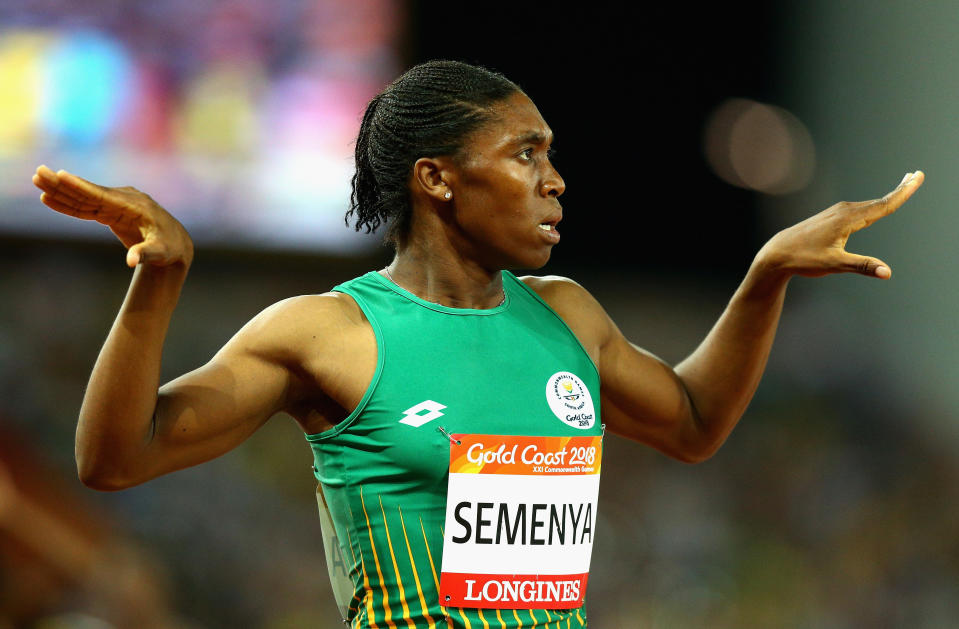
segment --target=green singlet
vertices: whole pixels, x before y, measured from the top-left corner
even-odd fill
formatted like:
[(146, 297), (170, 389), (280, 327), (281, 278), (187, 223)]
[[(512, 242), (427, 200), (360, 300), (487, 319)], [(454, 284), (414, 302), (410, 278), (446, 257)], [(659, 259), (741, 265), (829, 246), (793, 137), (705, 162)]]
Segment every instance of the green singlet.
[[(439, 593), (450, 460), (450, 434), (516, 435), (573, 437), (600, 436), (599, 377), (595, 365), (567, 325), (539, 296), (511, 273), (503, 271), (504, 302), (492, 309), (456, 309), (424, 301), (374, 271), (333, 288), (354, 298), (373, 328), (377, 344), (377, 364), (373, 380), (357, 408), (336, 427), (307, 437), (313, 451), (318, 500), (331, 582), (343, 617), (354, 628), (424, 628), (511, 629), (523, 627), (578, 628), (587, 626), (585, 608), (552, 610), (447, 608), (440, 605)], [(592, 415), (563, 415), (556, 379), (560, 373), (569, 375), (589, 404)]]

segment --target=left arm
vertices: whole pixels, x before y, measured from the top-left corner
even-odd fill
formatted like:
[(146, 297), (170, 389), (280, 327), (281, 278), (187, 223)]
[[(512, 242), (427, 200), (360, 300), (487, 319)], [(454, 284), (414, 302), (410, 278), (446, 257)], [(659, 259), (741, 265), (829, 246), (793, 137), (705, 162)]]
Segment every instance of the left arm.
[(610, 430), (625, 437), (646, 443), (673, 457), (686, 462), (699, 462), (710, 457), (725, 440), (749, 404), (764, 371), (775, 335), (785, 296), (788, 276), (778, 272), (763, 255), (758, 255), (743, 281), (712, 330), (691, 355), (673, 368), (627, 341), (616, 328), (602, 351), (600, 365), (602, 417)]
[(775, 235), (758, 253), (745, 278), (716, 324), (697, 349), (674, 368), (628, 341), (597, 302), (585, 290), (569, 281), (542, 280), (530, 283), (564, 318), (593, 357), (600, 371), (602, 416), (608, 428), (617, 434), (645, 443), (687, 463), (706, 460), (721, 446), (749, 404), (765, 368), (779, 320), (789, 278), (798, 275), (814, 277), (841, 272), (854, 272), (887, 280), (892, 275), (889, 267), (878, 259), (845, 252), (848, 236), (898, 209), (924, 181), (922, 172), (906, 176), (898, 187), (881, 199), (856, 203), (841, 202), (816, 215)]

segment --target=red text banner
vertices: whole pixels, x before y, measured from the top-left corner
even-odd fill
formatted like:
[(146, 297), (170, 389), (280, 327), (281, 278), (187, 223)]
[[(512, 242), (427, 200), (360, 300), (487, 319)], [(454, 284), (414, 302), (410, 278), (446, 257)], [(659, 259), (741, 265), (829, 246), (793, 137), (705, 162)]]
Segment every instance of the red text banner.
[[(570, 609), (581, 606), (589, 574), (567, 575), (538, 575), (527, 577), (519, 577), (515, 575), (479, 575), (456, 573), (443, 573), (443, 584), (452, 594), (452, 599), (466, 601), (461, 607), (515, 609), (534, 609), (538, 608), (559, 609)], [(451, 605), (452, 601), (444, 604)]]

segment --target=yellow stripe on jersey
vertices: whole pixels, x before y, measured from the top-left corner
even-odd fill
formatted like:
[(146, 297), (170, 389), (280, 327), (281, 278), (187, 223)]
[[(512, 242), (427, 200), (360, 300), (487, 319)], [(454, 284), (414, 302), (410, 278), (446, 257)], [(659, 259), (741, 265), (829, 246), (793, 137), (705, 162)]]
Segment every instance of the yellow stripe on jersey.
[(506, 624), (502, 617), (500, 609), (496, 609), (496, 614), (499, 621), (501, 625), (501, 629), (508, 629)]
[[(424, 544), (426, 548), (434, 582), (437, 592), (439, 592), (439, 583), (433, 559), (428, 540), (422, 520), (422, 518), (419, 519), (424, 540)], [(453, 624), (446, 607), (440, 605), (440, 608), (447, 620), (448, 629), (453, 629)], [(467, 620), (466, 625), (467, 629), (471, 629)]]
[[(353, 547), (353, 542), (349, 528), (346, 532), (353, 562), (351, 566), (351, 573), (356, 567), (357, 561), (355, 551)], [(359, 607), (363, 602), (355, 592), (352, 601), (355, 601), (356, 605), (351, 604), (348, 609), (358, 613)], [(364, 578), (365, 576), (365, 569), (364, 571)]]
[[(360, 548), (360, 558), (364, 589), (364, 595), (361, 604), (365, 601), (367, 614), (371, 629), (380, 629), (376, 623), (375, 618), (375, 612), (372, 600), (372, 589), (370, 583), (369, 576), (365, 566), (365, 561), (363, 558), (362, 546), (358, 538), (357, 544)], [(352, 507), (350, 507), (351, 520), (353, 518)], [(357, 615), (356, 619), (359, 619), (359, 615)]]
[(523, 624), (519, 617), (518, 613), (516, 609), (513, 609), (512, 612), (517, 623), (517, 629), (522, 629), (523, 625)]
[[(461, 607), (459, 610), (460, 615), (463, 619), (465, 624), (465, 629), (472, 629), (472, 626), (468, 618), (463, 611)], [(445, 532), (443, 526), (440, 525), (441, 539), (445, 539)], [(480, 614), (481, 621), (483, 619), (485, 629), (488, 629), (485, 619), (482, 618), (482, 614)], [(439, 591), (439, 587), (437, 584), (437, 591)], [(434, 572), (434, 580), (435, 578), (435, 570)]]
[(406, 599), (405, 589), (403, 585), (400, 571), (396, 559), (395, 553), (392, 545), (391, 536), (381, 497), (380, 496), (379, 502), (383, 519), (390, 555), (397, 581), (400, 601), (403, 611), (403, 617), (407, 622), (409, 629), (417, 629), (411, 619), (409, 608)]
[(367, 529), (376, 567), (377, 573), (383, 596), (383, 604), (385, 621), (390, 629), (396, 629), (396, 625), (392, 621), (392, 611), (389, 604), (389, 595), (385, 583), (381, 567), (373, 538), (373, 534), (363, 494), (363, 490), (361, 487), (360, 492), (361, 502), (367, 525)]
[(579, 622), (581, 627), (585, 627), (586, 625), (584, 618), (581, 616), (580, 611), (578, 608), (576, 611), (576, 616)]
[(401, 524), (415, 582), (422, 613), (426, 618), (429, 624), (429, 629), (436, 629), (435, 623), (429, 614), (427, 606), (415, 562), (412, 552), (402, 512), (402, 508), (397, 506), (401, 521)]
[(477, 609), (479, 617), (483, 624), (483, 629), (490, 629), (489, 625), (487, 621), (484, 616), (483, 611), (482, 609)]

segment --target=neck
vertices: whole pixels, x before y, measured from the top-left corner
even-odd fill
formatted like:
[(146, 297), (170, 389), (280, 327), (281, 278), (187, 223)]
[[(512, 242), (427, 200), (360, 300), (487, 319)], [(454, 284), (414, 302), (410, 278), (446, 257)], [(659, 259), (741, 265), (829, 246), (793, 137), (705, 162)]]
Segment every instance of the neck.
[(466, 259), (451, 247), (439, 246), (435, 241), (426, 246), (414, 237), (398, 248), (396, 256), (386, 270), (391, 279), (398, 285), (422, 299), (448, 307), (478, 309), (490, 309), (502, 304), (504, 297), (501, 271), (486, 269), (472, 260)]

